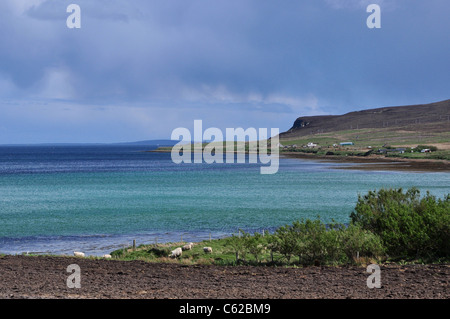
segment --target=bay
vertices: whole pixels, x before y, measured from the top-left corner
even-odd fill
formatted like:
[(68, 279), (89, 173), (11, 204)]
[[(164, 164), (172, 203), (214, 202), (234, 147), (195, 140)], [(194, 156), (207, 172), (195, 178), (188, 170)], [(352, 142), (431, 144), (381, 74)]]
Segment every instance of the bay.
[(130, 244), (134, 238), (138, 244), (184, 240), (191, 241), (223, 237), (242, 229), (249, 231), (271, 230), (298, 219), (319, 217), (325, 222), (336, 221), (346, 223), (359, 195), (370, 190), (393, 187), (408, 188), (414, 186), (441, 198), (450, 191), (450, 172), (426, 173), (384, 171), (364, 171), (355, 169), (358, 164), (344, 164), (356, 167), (352, 170), (335, 169), (340, 164), (298, 159), (281, 158), (279, 173), (271, 175), (260, 175), (260, 164), (173, 164), (169, 153), (145, 152), (157, 146), (134, 146), (89, 145), (85, 146), (30, 146), (0, 147), (0, 253), (16, 254), (26, 252), (70, 254), (76, 249), (92, 255), (100, 255)]

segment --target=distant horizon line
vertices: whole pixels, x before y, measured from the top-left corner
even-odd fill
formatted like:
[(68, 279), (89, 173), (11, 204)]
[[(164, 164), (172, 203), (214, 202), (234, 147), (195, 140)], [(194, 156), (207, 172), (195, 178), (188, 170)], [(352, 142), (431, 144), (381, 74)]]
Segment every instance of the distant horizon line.
[(150, 145), (157, 145), (167, 143), (167, 144), (178, 143), (180, 140), (160, 139), (156, 139), (152, 140), (144, 140), (128, 142), (54, 142), (32, 143), (0, 143), (0, 146), (64, 146), (93, 145)]

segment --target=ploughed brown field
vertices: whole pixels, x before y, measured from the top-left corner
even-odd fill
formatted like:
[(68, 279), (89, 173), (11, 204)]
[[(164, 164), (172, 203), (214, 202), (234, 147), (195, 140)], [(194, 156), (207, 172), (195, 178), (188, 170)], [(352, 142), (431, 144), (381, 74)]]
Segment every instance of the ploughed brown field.
[[(424, 299), (450, 299), (449, 283), (450, 279), (450, 265), (389, 265), (381, 266), (381, 288), (368, 289), (366, 282), (369, 275), (364, 267), (349, 266), (345, 267), (317, 267), (297, 268), (238, 266), (184, 265), (171, 263), (149, 263), (142, 261), (126, 261), (91, 259), (85, 258), (37, 256), (7, 256), (0, 257), (0, 298), (72, 298), (109, 299), (178, 298), (185, 299), (208, 298), (219, 299), (254, 298), (261, 299), (272, 298), (276, 299), (345, 298), (357, 298), (372, 299), (376, 298), (401, 299), (417, 298)], [(78, 264), (81, 270), (81, 288), (68, 288), (66, 282), (70, 274), (66, 270), (70, 264)]]

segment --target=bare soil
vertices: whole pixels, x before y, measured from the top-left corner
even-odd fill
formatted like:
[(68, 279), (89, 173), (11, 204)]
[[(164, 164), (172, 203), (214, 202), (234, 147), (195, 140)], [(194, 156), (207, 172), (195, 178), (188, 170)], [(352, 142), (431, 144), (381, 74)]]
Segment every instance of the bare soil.
[[(149, 263), (142, 261), (124, 261), (66, 257), (32, 256), (0, 256), (0, 298), (5, 299), (27, 298), (38, 299), (78, 299), (82, 298), (97, 299), (163, 299), (167, 298), (184, 299), (206, 298), (211, 299), (305, 299), (319, 298), (344, 299), (350, 298), (367, 299), (414, 299), (450, 299), (449, 283), (450, 279), (450, 265), (389, 265), (381, 266), (381, 288), (368, 289), (366, 282), (369, 275), (364, 267), (349, 266), (345, 267), (316, 267), (298, 268), (239, 266), (231, 267), (204, 265), (185, 265), (169, 263)], [(81, 272), (81, 288), (68, 288), (66, 283), (69, 275), (67, 267), (72, 264), (80, 265)]]

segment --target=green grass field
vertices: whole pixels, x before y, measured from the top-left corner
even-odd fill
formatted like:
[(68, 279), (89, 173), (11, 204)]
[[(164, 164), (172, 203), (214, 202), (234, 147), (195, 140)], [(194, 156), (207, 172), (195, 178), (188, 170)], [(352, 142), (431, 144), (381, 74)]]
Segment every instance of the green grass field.
[[(371, 149), (374, 150), (371, 154), (376, 154), (378, 149), (386, 147), (396, 148), (401, 147), (407, 148), (406, 152), (402, 154), (388, 154), (387, 157), (395, 157), (417, 159), (450, 160), (450, 132), (420, 132), (401, 130), (371, 129), (361, 129), (357, 130), (351, 130), (317, 134), (302, 137), (297, 139), (281, 140), (280, 143), (284, 146), (298, 145), (296, 149), (282, 149), (282, 152), (287, 151), (293, 151), (309, 153), (313, 153), (317, 155), (324, 155), (330, 151), (337, 155), (349, 156), (350, 155), (362, 155)], [(437, 151), (427, 153), (415, 152), (411, 153), (411, 147), (416, 147), (419, 145), (429, 145), (437, 147)], [(313, 149), (304, 148), (303, 146), (311, 142), (318, 145)], [(340, 146), (340, 142), (352, 142), (354, 145), (344, 146)], [(333, 144), (339, 146), (333, 148)]]
[[(236, 259), (235, 254), (232, 249), (227, 244), (227, 239), (215, 239), (210, 241), (206, 240), (195, 244), (191, 250), (183, 251), (181, 258), (175, 259), (169, 257), (171, 251), (188, 243), (185, 242), (144, 245), (139, 246), (134, 249), (130, 247), (123, 249), (117, 250), (111, 253), (112, 256), (121, 260), (141, 260), (149, 262), (172, 262), (186, 264), (215, 264), (232, 265), (236, 264)], [(206, 253), (203, 251), (203, 247), (212, 247), (212, 253)], [(261, 258), (266, 262), (270, 256), (269, 251)], [(256, 260), (255, 259), (250, 256), (247, 261), (251, 262)]]
[(431, 133), (408, 131), (393, 131), (378, 129), (360, 129), (358, 130), (338, 131), (338, 132), (315, 134), (291, 140), (283, 140), (279, 141), (284, 145), (291, 145), (296, 144), (300, 146), (312, 142), (324, 147), (349, 141), (353, 142), (355, 147), (362, 148), (373, 147), (381, 147), (386, 144), (394, 147), (409, 146), (416, 146), (422, 144), (437, 144), (450, 143), (450, 132)]

